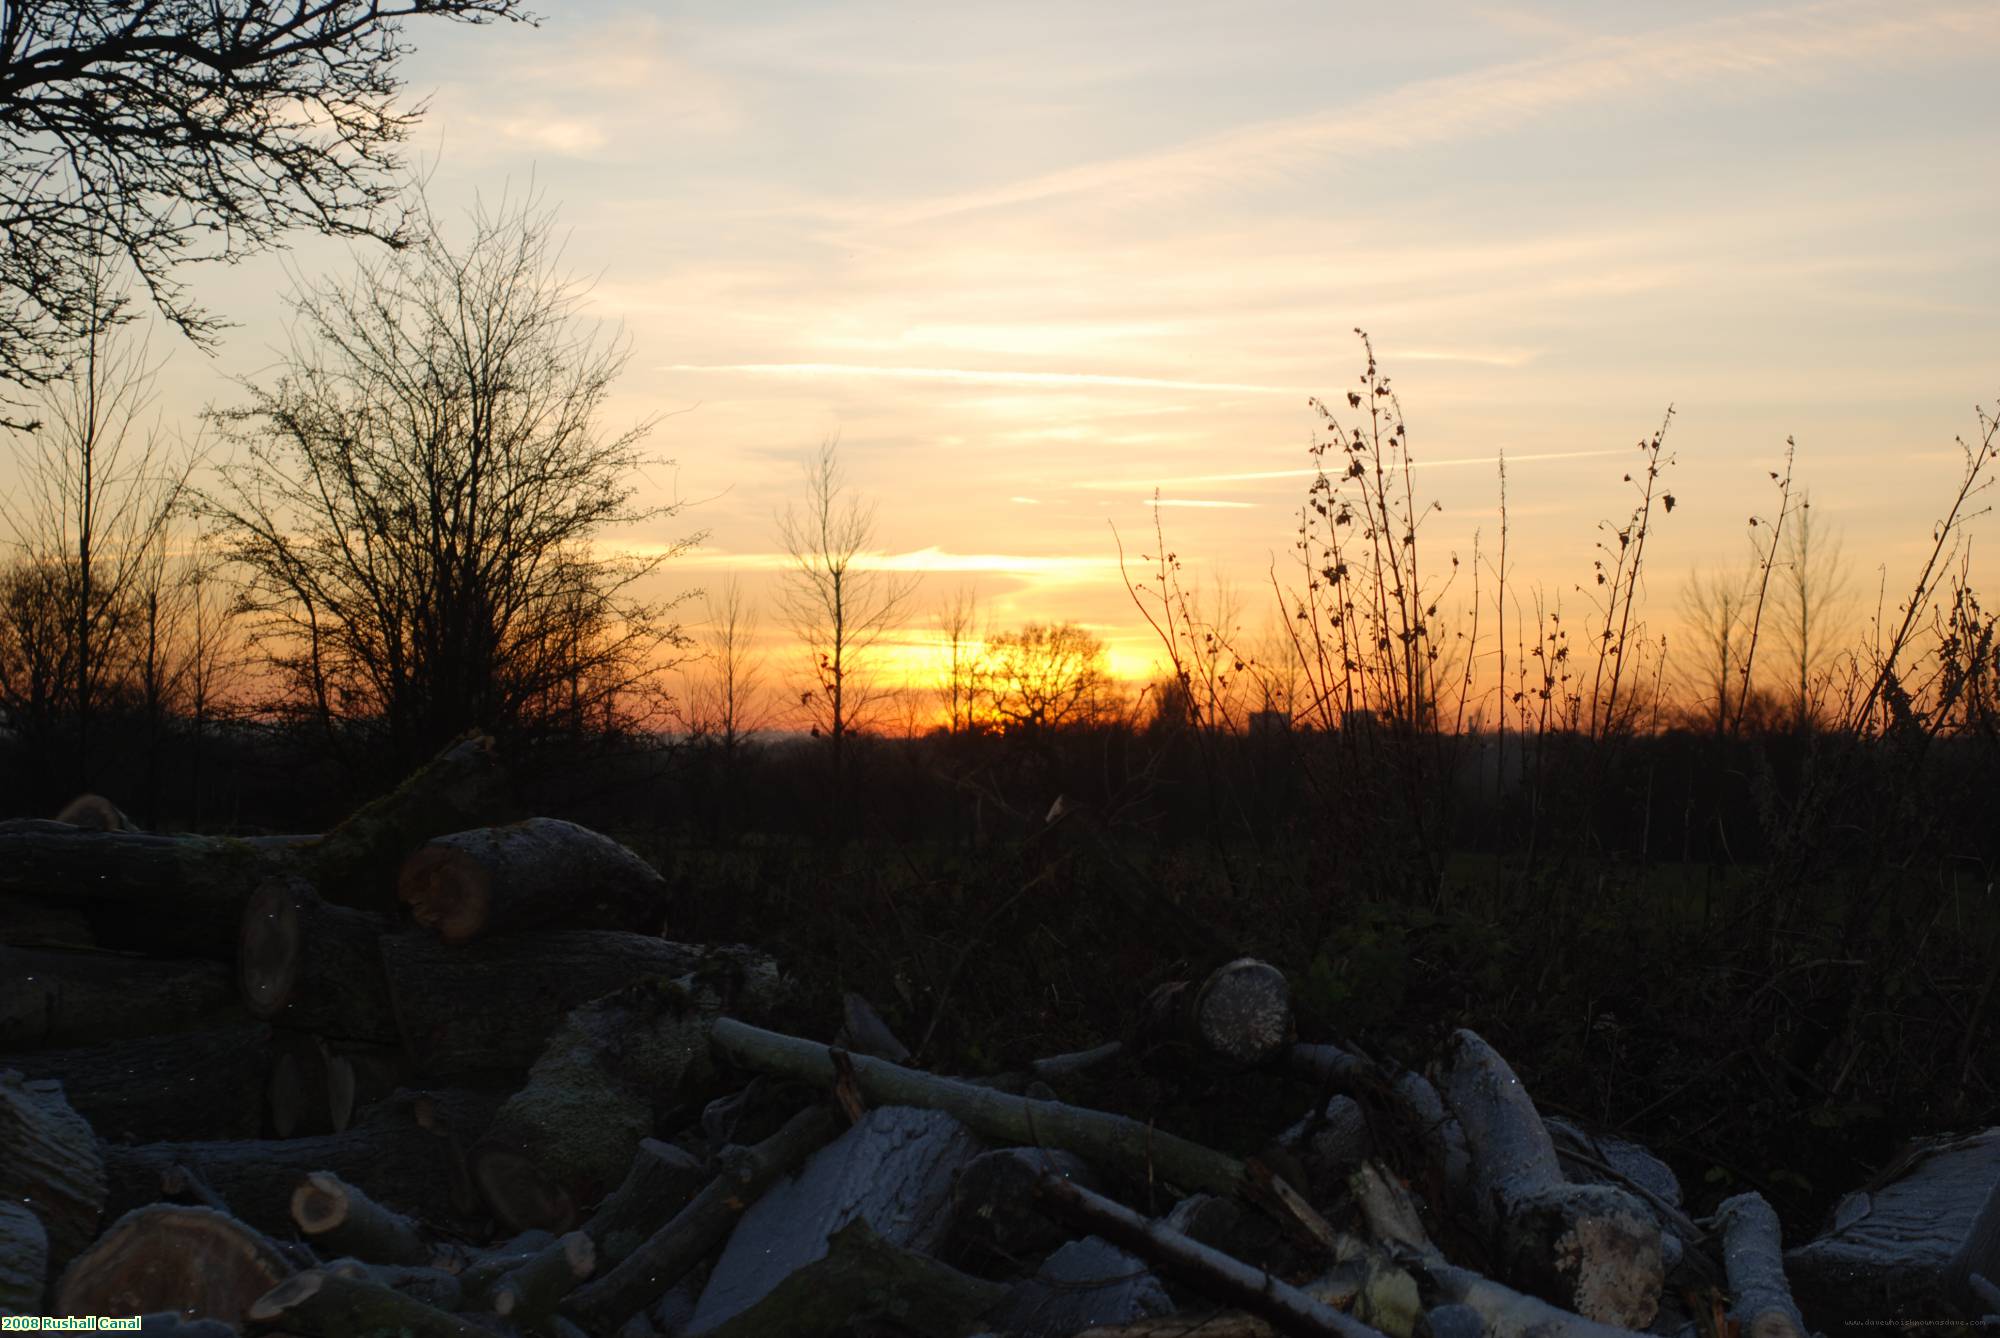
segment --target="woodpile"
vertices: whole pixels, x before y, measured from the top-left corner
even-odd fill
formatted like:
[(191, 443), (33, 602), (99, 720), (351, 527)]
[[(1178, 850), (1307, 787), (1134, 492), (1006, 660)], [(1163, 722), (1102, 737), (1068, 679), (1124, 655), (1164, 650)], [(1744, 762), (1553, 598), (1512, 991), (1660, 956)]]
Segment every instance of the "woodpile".
[[(545, 818), (505, 824), (504, 782), (488, 741), (470, 737), (326, 836), (249, 842), (28, 821), (0, 824), (0, 1314), (149, 1316), (145, 1332), (220, 1335), (575, 1335), (938, 1334), (1593, 1338), (1636, 1332), (1790, 1338), (1898, 1315), (1980, 1318), (2000, 1307), (2000, 1129), (1919, 1148), (1843, 1204), (1824, 1236), (1786, 1249), (1770, 1206), (1748, 1193), (1695, 1220), (1671, 1171), (1639, 1145), (1544, 1116), (1509, 1061), (1470, 1030), (1454, 1034), (1424, 1073), (1378, 1062), (1354, 1046), (1299, 1041), (1282, 972), (1245, 958), (1135, 1000), (1127, 1038), (981, 1080), (926, 1072), (865, 999), (849, 995), (819, 1041), (765, 1026), (788, 988), (776, 964), (753, 948), (675, 943), (662, 879), (638, 856), (604, 835)], [(1061, 1099), (1076, 1074), (1115, 1062), (1219, 1080), (1260, 1068), (1302, 1078), (1299, 1117), (1253, 1158), (1203, 1145), (1141, 1119)]]

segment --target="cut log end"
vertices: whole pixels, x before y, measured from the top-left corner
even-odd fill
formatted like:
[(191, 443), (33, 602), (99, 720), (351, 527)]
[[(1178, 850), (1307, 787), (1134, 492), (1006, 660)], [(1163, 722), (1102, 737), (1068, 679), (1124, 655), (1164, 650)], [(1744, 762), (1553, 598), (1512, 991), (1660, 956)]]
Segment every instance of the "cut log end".
[(239, 930), (238, 983), (245, 1006), (254, 1017), (264, 1021), (276, 1016), (291, 1001), (300, 973), (302, 941), (296, 896), (290, 879), (274, 879), (259, 885), (245, 906)]
[(452, 847), (434, 844), (416, 850), (404, 861), (397, 878), (397, 896), (410, 907), (415, 922), (438, 933), (445, 942), (458, 945), (477, 937), (487, 924), (491, 896), (490, 875), (475, 859)]
[(292, 1193), (291, 1208), (293, 1219), (307, 1235), (319, 1235), (335, 1230), (347, 1220), (349, 1207), (346, 1187), (335, 1176), (314, 1172)]
[(207, 1209), (155, 1205), (130, 1212), (68, 1267), (53, 1299), (57, 1315), (142, 1314), (173, 1308), (235, 1322), (259, 1299), (292, 1274), (292, 1266), (267, 1239), (235, 1218)]
[(1241, 958), (1216, 969), (1202, 985), (1192, 1008), (1194, 1030), (1204, 1049), (1217, 1058), (1248, 1067), (1263, 1065), (1285, 1050), (1295, 1037), (1289, 987), (1284, 974), (1274, 966), (1253, 958)]

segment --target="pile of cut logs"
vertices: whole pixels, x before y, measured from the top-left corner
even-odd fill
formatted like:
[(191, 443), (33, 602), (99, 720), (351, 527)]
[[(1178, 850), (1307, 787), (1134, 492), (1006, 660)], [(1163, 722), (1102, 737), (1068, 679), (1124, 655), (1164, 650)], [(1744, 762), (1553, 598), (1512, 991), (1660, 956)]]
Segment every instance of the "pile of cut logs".
[[(1773, 1210), (1753, 1192), (1691, 1217), (1672, 1171), (1639, 1145), (1542, 1116), (1505, 1059), (1470, 1030), (1457, 1032), (1425, 1074), (1374, 1059), (1357, 1046), (1298, 1041), (1283, 973), (1247, 958), (1137, 1000), (1127, 1037), (998, 1077), (954, 1078), (922, 1070), (864, 999), (850, 994), (831, 1040), (806, 1040), (766, 1026), (790, 988), (777, 963), (750, 946), (693, 946), (665, 939), (665, 883), (644, 860), (606, 836), (545, 817), (500, 826), (502, 775), (489, 741), (471, 736), (324, 836), (239, 839), (88, 830), (63, 822), (0, 822), (0, 1315), (146, 1316), (142, 1332), (190, 1335), (834, 1335), (1265, 1335), (1595, 1338), (1626, 1332), (1792, 1338), (1854, 1320), (1985, 1316), (2000, 1306), (2000, 1129), (1924, 1144), (1844, 1203), (1821, 1238), (1783, 1251)], [(1211, 1076), (1273, 1067), (1295, 1074), (1304, 1117), (1243, 1158), (1059, 1095), (1081, 1070), (1111, 1064), (1187, 1065)]]

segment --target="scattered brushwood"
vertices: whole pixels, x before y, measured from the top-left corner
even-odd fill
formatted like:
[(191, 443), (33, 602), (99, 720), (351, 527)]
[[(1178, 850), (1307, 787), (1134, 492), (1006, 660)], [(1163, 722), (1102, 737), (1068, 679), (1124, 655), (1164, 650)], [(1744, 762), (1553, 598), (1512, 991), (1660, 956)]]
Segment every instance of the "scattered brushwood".
[[(752, 947), (673, 943), (657, 936), (663, 883), (635, 854), (594, 832), (544, 820), (489, 828), (498, 777), (488, 745), (469, 739), (326, 837), (239, 844), (22, 822), (4, 826), (30, 872), (0, 862), (0, 909), (43, 907), (0, 955), (0, 1307), (28, 1313), (179, 1313), (162, 1331), (582, 1337), (839, 1332), (861, 1322), (930, 1334), (1337, 1334), (1345, 1338), (1606, 1338), (1675, 1322), (1676, 1282), (1691, 1279), (1747, 1334), (1795, 1338), (1848, 1317), (1918, 1311), (1976, 1318), (2000, 1296), (2000, 1130), (1923, 1149), (1846, 1203), (1827, 1235), (1786, 1252), (1764, 1201), (1741, 1195), (1697, 1222), (1671, 1173), (1640, 1145), (1543, 1117), (1513, 1067), (1473, 1031), (1456, 1032), (1424, 1073), (1375, 1060), (1356, 1044), (1298, 1043), (1288, 980), (1267, 962), (1241, 957), (1137, 999), (1123, 1040), (973, 1078), (926, 1070), (865, 998), (847, 994), (814, 1040), (767, 1026), (790, 990), (775, 961)], [(1064, 1097), (1114, 1087), (1119, 1065), (1149, 1084), (1296, 1094), (1242, 1150), (1183, 1137), (1161, 1121)], [(158, 942), (52, 946), (35, 935), (117, 939), (111, 907), (160, 923), (171, 906), (182, 920)], [(234, 963), (214, 960), (225, 920)]]

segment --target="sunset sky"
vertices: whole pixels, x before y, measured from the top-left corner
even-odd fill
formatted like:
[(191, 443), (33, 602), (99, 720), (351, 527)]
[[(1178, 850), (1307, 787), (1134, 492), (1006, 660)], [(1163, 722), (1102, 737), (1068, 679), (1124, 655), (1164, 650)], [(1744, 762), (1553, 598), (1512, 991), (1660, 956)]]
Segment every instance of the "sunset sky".
[[(1664, 631), (1695, 568), (1742, 562), (1746, 516), (1762, 508), (1789, 433), (1820, 519), (1843, 530), (1857, 590), (1900, 585), (1958, 473), (1956, 445), (2000, 392), (2000, 6), (1983, 3), (1603, 4), (648, 4), (548, 0), (541, 28), (412, 24), (407, 78), (431, 109), (411, 145), (446, 210), (532, 188), (560, 209), (570, 267), (595, 279), (590, 312), (623, 326), (632, 350), (607, 423), (661, 414), (651, 498), (689, 502), (675, 529), (624, 537), (645, 544), (705, 528), (709, 543), (669, 569), (675, 590), (739, 574), (760, 601), (778, 563), (773, 513), (801, 493), (801, 461), (833, 433), (855, 487), (875, 500), (885, 560), (926, 574), (912, 635), (961, 584), (974, 583), (994, 625), (1074, 618), (1105, 636), (1123, 673), (1141, 674), (1155, 652), (1118, 578), (1112, 527), (1149, 552), (1155, 487), (1171, 545), (1195, 572), (1238, 587), (1250, 631), (1268, 621), (1270, 562), (1285, 566), (1310, 463), (1308, 395), (1341, 396), (1359, 369), (1364, 326), (1403, 399), (1422, 483), (1445, 507), (1429, 540), (1436, 555), (1497, 541), (1495, 455), (1507, 451), (1516, 580), (1568, 592), (1588, 576), (1595, 523), (1630, 506), (1620, 474), (1672, 402), (1675, 512), (1656, 533), (1650, 611)], [(177, 420), (275, 362), (286, 278), (345, 266), (342, 247), (305, 239), (290, 254), (189, 276), (209, 304), (238, 323), (214, 357), (175, 352), (162, 405)]]

